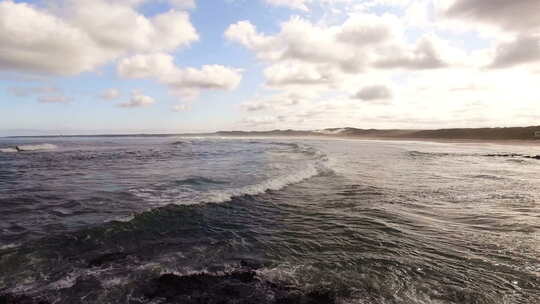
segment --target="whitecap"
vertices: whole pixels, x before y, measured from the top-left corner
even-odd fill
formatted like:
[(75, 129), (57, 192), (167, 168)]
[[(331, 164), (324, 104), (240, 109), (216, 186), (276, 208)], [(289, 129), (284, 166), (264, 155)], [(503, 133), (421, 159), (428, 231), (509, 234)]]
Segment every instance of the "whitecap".
[(11, 153), (18, 152), (17, 149), (13, 148), (2, 148), (1, 147), (0, 152), (5, 153)]
[(22, 145), (16, 146), (15, 150), (22, 151), (31, 151), (48, 150), (52, 150), (57, 149), (57, 146), (56, 145), (45, 143), (47, 144), (29, 145)]

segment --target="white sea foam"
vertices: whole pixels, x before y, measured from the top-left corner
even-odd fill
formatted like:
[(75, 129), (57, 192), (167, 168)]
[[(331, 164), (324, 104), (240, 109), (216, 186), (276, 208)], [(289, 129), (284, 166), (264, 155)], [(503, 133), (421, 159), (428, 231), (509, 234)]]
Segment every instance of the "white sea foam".
[(0, 250), (11, 249), (19, 247), (20, 245), (16, 243), (9, 243), (11, 244), (0, 245)]
[(242, 195), (254, 195), (261, 194), (269, 190), (279, 190), (289, 185), (295, 184), (315, 176), (319, 174), (319, 171), (315, 165), (309, 165), (306, 169), (290, 174), (270, 179), (259, 184), (246, 186), (236, 189), (230, 189), (212, 192), (206, 202), (223, 202)]
[(29, 151), (48, 150), (52, 150), (57, 149), (57, 146), (56, 145), (45, 143), (47, 144), (29, 145), (21, 145), (16, 147), (15, 149), (17, 149), (20, 151)]
[(328, 170), (323, 168), (318, 168), (319, 163), (310, 164), (304, 169), (295, 171), (292, 173), (268, 179), (260, 183), (232, 189), (215, 190), (199, 193), (193, 190), (172, 188), (167, 190), (141, 189), (131, 189), (132, 193), (150, 202), (153, 202), (153, 207), (165, 204), (175, 203), (183, 205), (192, 205), (204, 202), (211, 203), (219, 203), (228, 201), (235, 197), (246, 195), (256, 195), (261, 194), (269, 190), (279, 190), (287, 186), (301, 182)]
[(14, 148), (2, 148), (1, 147), (0, 152), (5, 153), (10, 153), (19, 152)]
[(0, 148), (0, 152), (5, 153), (14, 153), (22, 151), (32, 151), (49, 150), (53, 150), (57, 149), (57, 145), (51, 144), (45, 143), (47, 144), (27, 145), (20, 145), (13, 147), (4, 148)]

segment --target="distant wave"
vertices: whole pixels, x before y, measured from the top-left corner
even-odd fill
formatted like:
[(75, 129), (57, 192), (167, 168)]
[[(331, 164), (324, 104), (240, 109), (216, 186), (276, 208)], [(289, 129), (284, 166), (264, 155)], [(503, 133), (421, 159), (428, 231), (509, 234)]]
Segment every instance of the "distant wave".
[(48, 144), (28, 145), (19, 145), (14, 147), (4, 148), (0, 149), (0, 152), (9, 153), (25, 151), (31, 151), (48, 150), (52, 150), (57, 149), (57, 145), (50, 144), (46, 143)]
[(5, 153), (14, 153), (18, 152), (17, 149), (13, 148), (0, 148), (0, 152)]

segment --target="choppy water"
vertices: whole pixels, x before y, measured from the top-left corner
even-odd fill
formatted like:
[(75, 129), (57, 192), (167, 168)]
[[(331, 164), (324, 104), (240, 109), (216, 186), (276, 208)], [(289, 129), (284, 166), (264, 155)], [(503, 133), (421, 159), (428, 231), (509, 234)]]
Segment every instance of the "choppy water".
[[(0, 139), (0, 303), (216, 303), (540, 303), (540, 161), (516, 156), (490, 157), (485, 155), (507, 153), (540, 154), (540, 147), (343, 140), (135, 137), (125, 138)], [(23, 146), (22, 153), (10, 149), (16, 145)]]

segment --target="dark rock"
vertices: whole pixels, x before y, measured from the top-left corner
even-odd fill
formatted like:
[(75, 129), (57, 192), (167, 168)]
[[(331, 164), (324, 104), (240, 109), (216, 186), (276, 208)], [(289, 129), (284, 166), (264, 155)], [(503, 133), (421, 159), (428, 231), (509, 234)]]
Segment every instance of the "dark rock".
[(240, 261), (240, 266), (244, 268), (255, 270), (262, 268), (263, 266), (260, 262), (253, 260), (244, 259)]
[(24, 295), (2, 294), (0, 294), (0, 304), (48, 304), (50, 303), (46, 301), (41, 299), (37, 299)]
[(316, 290), (306, 295), (306, 300), (302, 303), (317, 304), (330, 304), (335, 303), (336, 296), (333, 291), (327, 290)]
[(512, 153), (504, 153), (506, 154), (502, 153), (504, 154), (487, 154), (483, 156), (492, 157), (516, 157), (523, 156), (522, 154)]
[(298, 289), (283, 284), (266, 281), (257, 277), (254, 271), (239, 270), (234, 272), (217, 275), (204, 273), (182, 276), (171, 274), (165, 274), (153, 280), (144, 292), (144, 296), (149, 299), (165, 299), (167, 303), (194, 303), (217, 304), (226, 304), (230, 303), (241, 304), (255, 303), (262, 304), (330, 304), (336, 303), (336, 296), (332, 291), (318, 290), (306, 293)]

